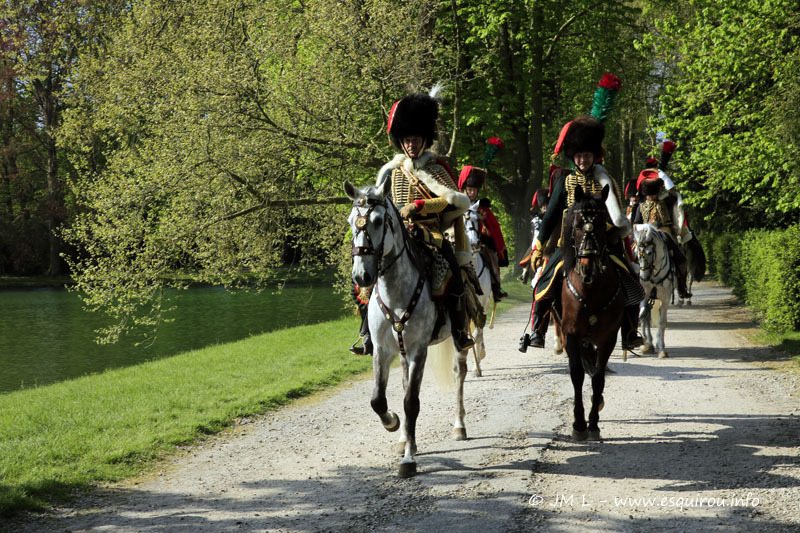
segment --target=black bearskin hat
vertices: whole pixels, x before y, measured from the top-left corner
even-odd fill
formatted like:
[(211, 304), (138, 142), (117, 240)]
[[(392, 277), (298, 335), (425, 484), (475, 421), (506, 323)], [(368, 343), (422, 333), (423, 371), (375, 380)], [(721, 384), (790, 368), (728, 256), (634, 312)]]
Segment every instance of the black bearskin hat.
[(664, 184), (663, 180), (658, 175), (657, 171), (647, 169), (641, 172), (637, 180), (638, 189), (641, 194), (645, 196), (655, 195), (659, 194)]
[(401, 141), (404, 137), (418, 135), (424, 138), (424, 148), (429, 148), (432, 144), (436, 137), (436, 123), (439, 105), (436, 99), (424, 93), (415, 93), (394, 103), (390, 112), (387, 127), (387, 132), (395, 149), (402, 151)]
[(602, 158), (603, 153), (602, 142), (604, 137), (605, 129), (604, 125), (601, 121), (586, 115), (578, 117), (571, 122), (569, 127), (565, 134), (561, 148), (564, 154), (568, 159), (572, 160), (575, 154), (583, 152), (590, 152), (594, 154), (596, 159)]
[(484, 185), (486, 178), (486, 170), (468, 165), (463, 167), (460, 173), (458, 181), (458, 186), (459, 190), (463, 190), (466, 187), (471, 187), (480, 188)]

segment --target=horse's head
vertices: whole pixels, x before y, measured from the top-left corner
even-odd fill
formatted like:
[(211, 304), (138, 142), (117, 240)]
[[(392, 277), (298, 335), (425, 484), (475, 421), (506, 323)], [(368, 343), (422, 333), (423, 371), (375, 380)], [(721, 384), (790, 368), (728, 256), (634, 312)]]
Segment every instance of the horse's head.
[(656, 233), (657, 229), (652, 224), (636, 224), (634, 227), (634, 239), (637, 259), (640, 269), (639, 274), (641, 281), (648, 281), (654, 276), (654, 267), (657, 257), (657, 250), (655, 242)]
[(568, 211), (565, 220), (564, 234), (569, 239), (565, 251), (565, 269), (574, 268), (582, 278), (583, 283), (590, 284), (604, 269), (603, 262), (607, 253), (607, 225), (610, 219), (605, 203), (609, 193), (608, 185), (604, 187), (600, 198), (586, 194), (579, 185), (575, 192), (575, 201)]
[(481, 244), (480, 233), (480, 228), (478, 216), (477, 207), (473, 206), (464, 213), (464, 223), (467, 239), (473, 252), (479, 252)]
[(352, 272), (352, 280), (361, 287), (368, 287), (374, 284), (382, 272), (381, 267), (383, 257), (392, 251), (394, 230), (392, 223), (395, 209), (387, 197), (391, 189), (391, 179), (387, 178), (380, 186), (357, 188), (345, 180), (344, 191), (353, 202), (353, 208), (348, 218), (353, 237), (351, 253), (353, 263)]

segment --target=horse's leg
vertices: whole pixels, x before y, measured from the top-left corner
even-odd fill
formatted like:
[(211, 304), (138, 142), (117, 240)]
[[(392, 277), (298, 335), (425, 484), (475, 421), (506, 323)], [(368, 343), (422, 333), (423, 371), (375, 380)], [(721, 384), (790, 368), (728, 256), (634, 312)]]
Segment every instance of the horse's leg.
[(410, 477), (416, 475), (416, 462), (415, 457), (417, 450), (415, 438), (416, 423), (420, 408), (419, 396), (424, 369), (427, 346), (417, 350), (415, 354), (409, 356), (409, 383), (405, 391), (404, 406), (405, 415), (404, 430), (407, 437), (404, 456), (400, 463), (399, 472), (399, 477)]
[(381, 344), (376, 344), (373, 360), (374, 386), (371, 401), (371, 405), (373, 409), (380, 418), (385, 428), (391, 432), (396, 431), (400, 425), (399, 417), (393, 412), (388, 410), (388, 405), (386, 397), (386, 391), (391, 363), (395, 354), (389, 353)]
[(616, 334), (601, 345), (596, 348), (599, 355), (599, 365), (596, 373), (592, 378), (592, 404), (589, 415), (588, 434), (588, 440), (598, 441), (601, 440), (599, 425), (599, 413), (604, 406), (604, 400), (603, 395), (605, 383), (606, 365), (616, 343)]
[(562, 354), (564, 350), (561, 337), (561, 329), (560, 325), (558, 321), (554, 320), (554, 333), (555, 337), (554, 348), (554, 354), (558, 355)]
[(649, 297), (652, 286), (649, 284), (642, 284), (645, 291), (645, 297), (640, 304), (639, 323), (641, 331), (645, 341), (640, 352), (643, 354), (652, 353), (651, 312), (652, 308), (649, 304)]
[(658, 357), (661, 358), (667, 358), (668, 356), (665, 346), (665, 330), (667, 326), (667, 319), (668, 305), (665, 300), (661, 300), (659, 312), (659, 321), (657, 335)]
[[(398, 454), (403, 455), (405, 454), (406, 443), (408, 439), (406, 431), (406, 425), (403, 423), (400, 427), (400, 432), (396, 448)], [(402, 380), (403, 390), (407, 392), (409, 381), (409, 368), (408, 357), (401, 355)]]
[(576, 440), (581, 441), (586, 439), (588, 435), (582, 396), (582, 390), (585, 372), (581, 360), (581, 348), (578, 339), (572, 335), (567, 335), (565, 347), (569, 358), (569, 363), (570, 375), (574, 390), (574, 417), (572, 433), (572, 437)]
[(464, 383), (467, 372), (467, 363), (468, 351), (456, 352), (456, 358), (455, 365), (457, 387), (456, 404), (456, 414), (453, 433), (455, 440), (466, 440), (467, 436), (464, 419), (465, 415), (465, 411), (463, 397)]
[[(691, 295), (692, 291), (693, 280), (694, 278), (693, 273), (693, 266), (690, 266), (688, 275), (687, 276), (687, 290)], [(692, 301), (691, 297), (686, 300), (686, 305), (692, 306)]]

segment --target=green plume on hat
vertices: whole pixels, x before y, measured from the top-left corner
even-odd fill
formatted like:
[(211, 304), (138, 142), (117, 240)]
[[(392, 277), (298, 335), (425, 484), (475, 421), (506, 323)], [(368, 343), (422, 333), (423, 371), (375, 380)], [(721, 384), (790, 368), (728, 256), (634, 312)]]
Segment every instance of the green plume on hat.
[(492, 137), (487, 140), (487, 145), (484, 154), (482, 165), (483, 169), (487, 169), (489, 164), (493, 161), (498, 152), (504, 148), (504, 143), (500, 138), (496, 137)]
[(608, 73), (603, 75), (594, 94), (593, 105), (590, 115), (603, 123), (610, 113), (617, 93), (620, 89), (622, 85), (621, 80), (616, 76)]

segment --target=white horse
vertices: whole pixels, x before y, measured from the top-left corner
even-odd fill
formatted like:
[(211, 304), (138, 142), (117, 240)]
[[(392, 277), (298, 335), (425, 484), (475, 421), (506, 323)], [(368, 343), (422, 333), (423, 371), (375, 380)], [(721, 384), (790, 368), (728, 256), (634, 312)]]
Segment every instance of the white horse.
[[(484, 261), (480, 253), (481, 247), (481, 236), (478, 215), (478, 201), (464, 214), (464, 221), (467, 239), (473, 253), (472, 264), (475, 271), (483, 294), (478, 296), (478, 300), (484, 312), (488, 314), (492, 296), (490, 264)], [(482, 375), (479, 364), (486, 356), (483, 332), (483, 327), (475, 326), (472, 335), (475, 342), (476, 358), (473, 374), (478, 378)]]
[[(641, 353), (652, 353), (655, 347), (660, 358), (668, 357), (664, 341), (664, 332), (667, 325), (667, 313), (673, 291), (674, 281), (674, 274), (665, 239), (671, 238), (657, 229), (653, 224), (635, 224), (634, 229), (636, 252), (640, 269), (639, 275), (641, 284), (645, 293), (645, 297), (640, 305), (639, 321), (645, 341)], [(651, 316), (656, 316), (658, 320), (656, 342), (654, 346), (651, 330)]]
[[(401, 430), (400, 442), (403, 450), (403, 458), (399, 466), (399, 477), (415, 476), (417, 450), (415, 429), (420, 407), (419, 396), (429, 345), (440, 344), (445, 348), (439, 351), (450, 355), (450, 365), (456, 372), (457, 399), (454, 433), (456, 440), (466, 440), (466, 431), (464, 423), (463, 386), (467, 370), (467, 351), (457, 352), (451, 338), (449, 320), (439, 329), (437, 337), (433, 337), (437, 320), (436, 306), (432, 298), (430, 281), (425, 274), (417, 247), (408, 233), (397, 209), (388, 197), (391, 190), (391, 179), (387, 178), (380, 186), (356, 188), (345, 180), (344, 191), (354, 204), (348, 219), (353, 235), (352, 250), (352, 279), (360, 288), (375, 284), (368, 308), (368, 323), (374, 346), (373, 366), (374, 386), (371, 405), (388, 431)], [(399, 352), (401, 359), (403, 374), (405, 420), (401, 427), (399, 416), (387, 408), (386, 390), (391, 364)]]

